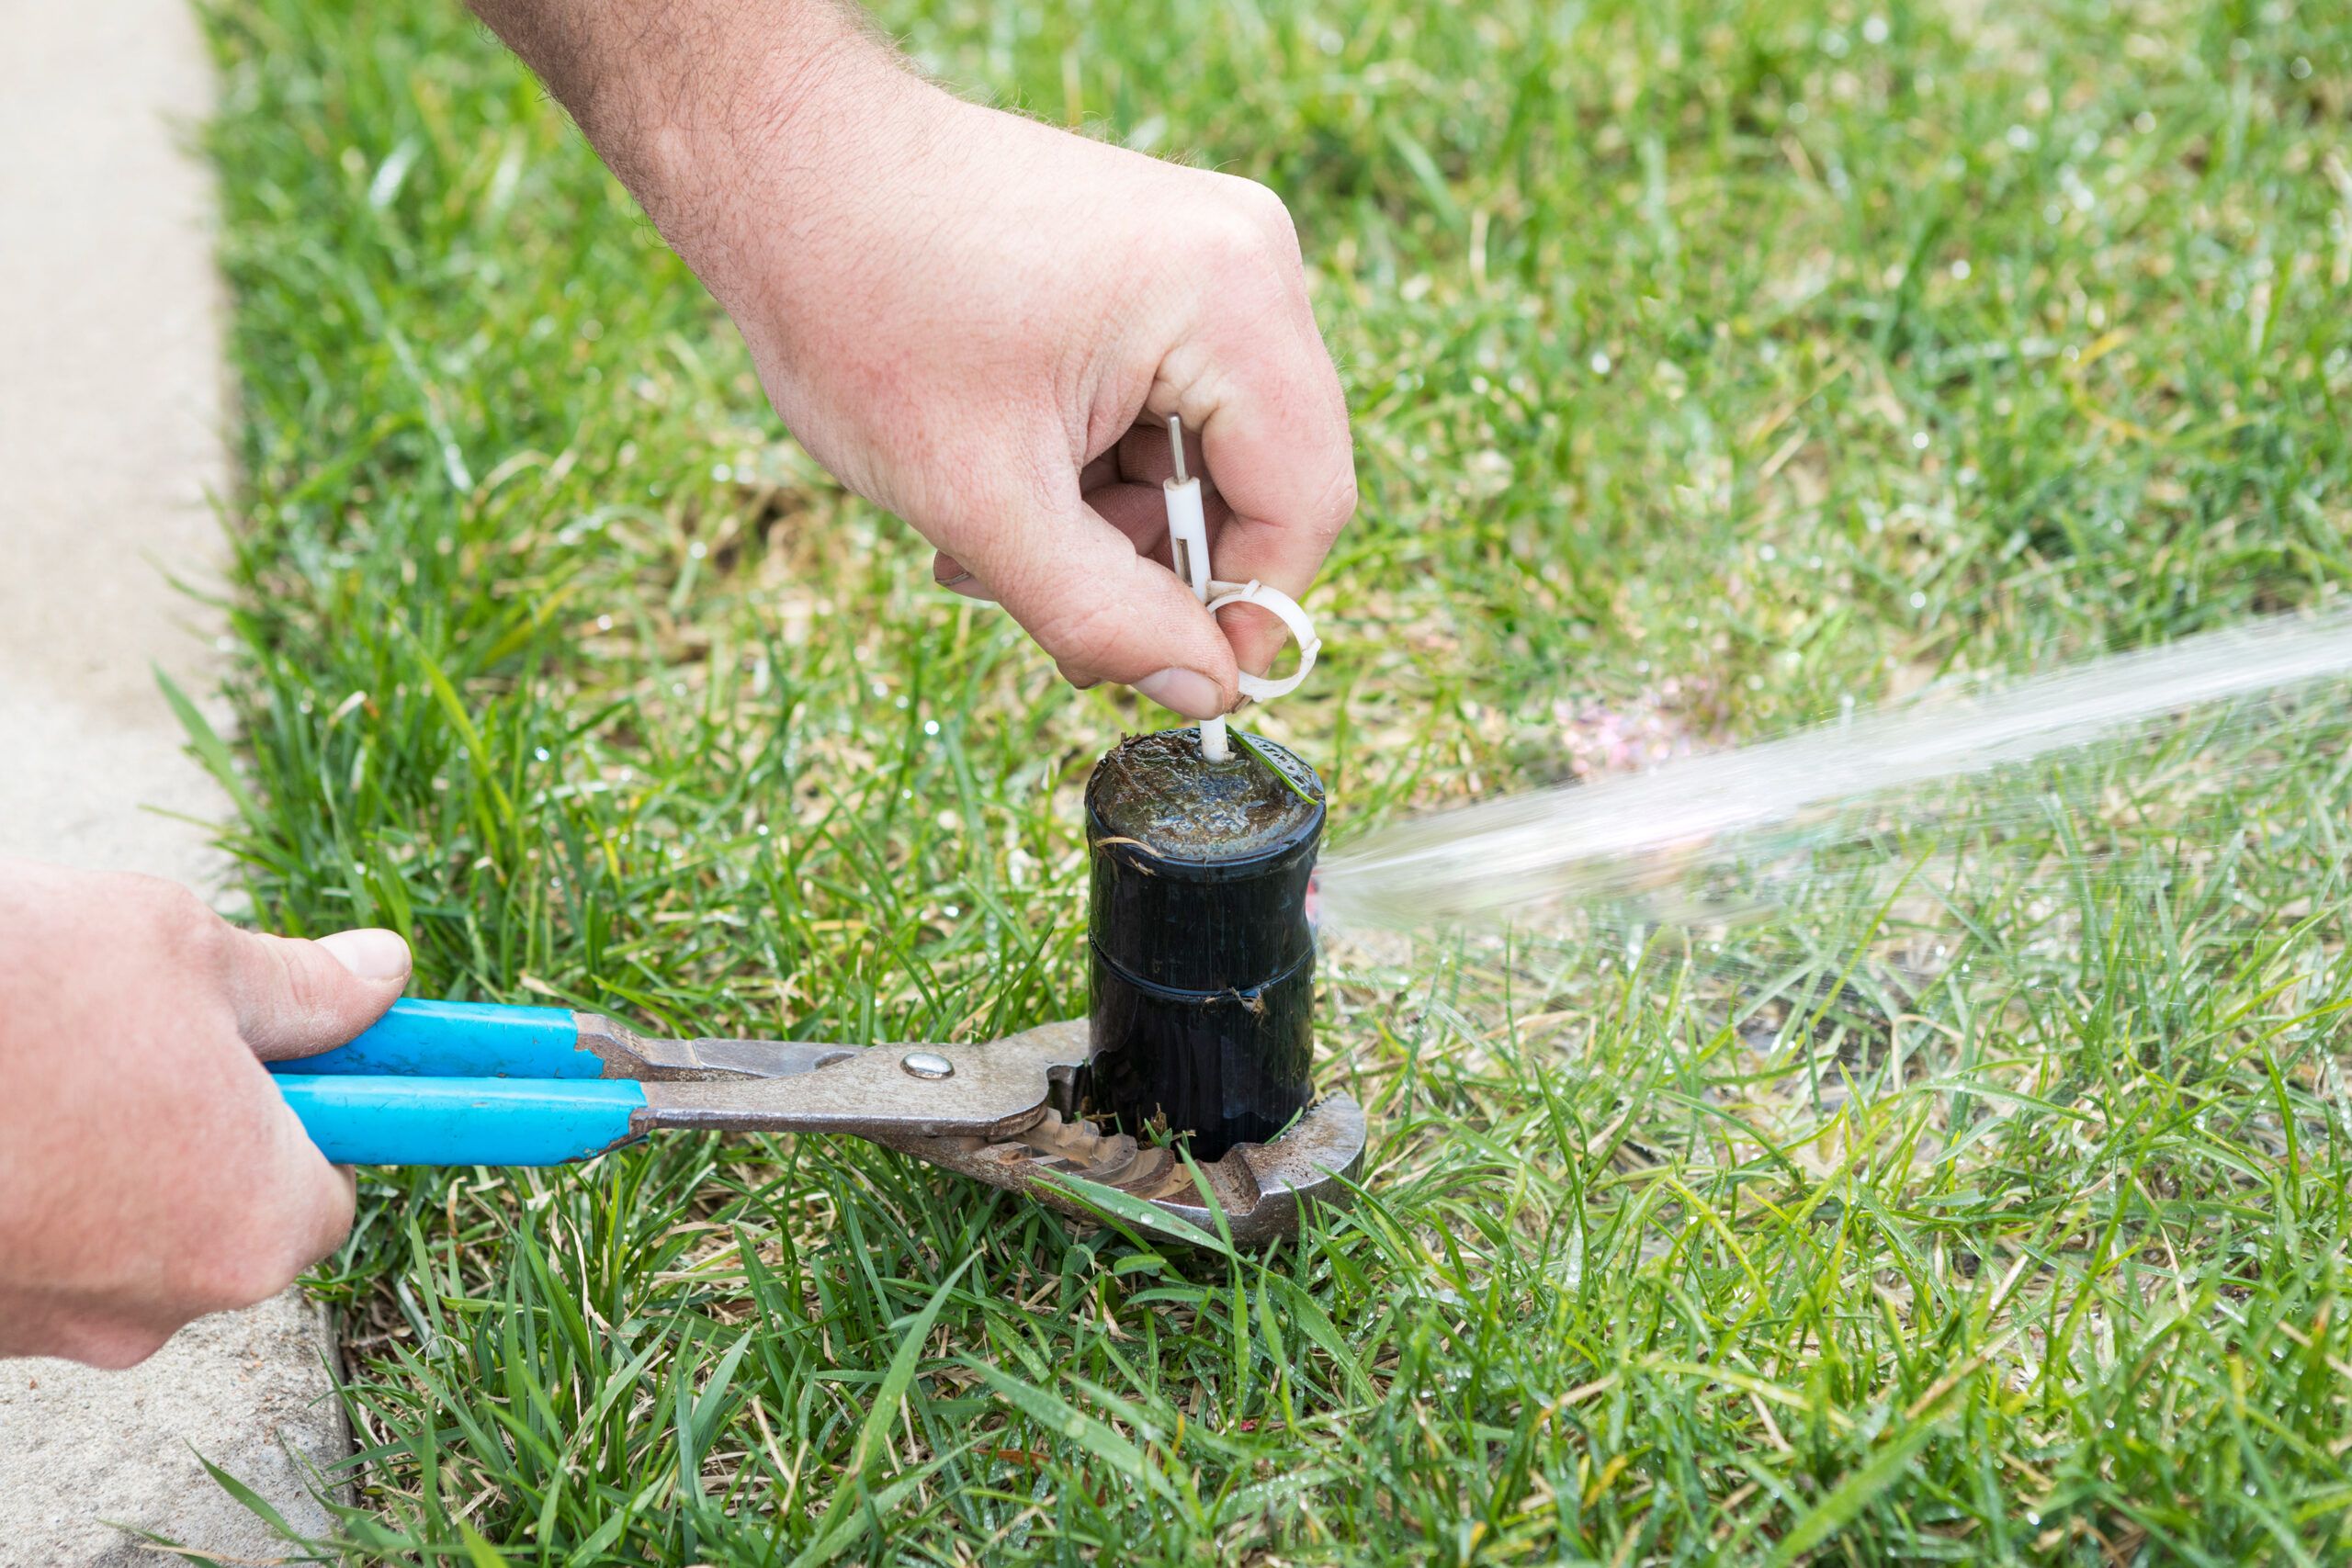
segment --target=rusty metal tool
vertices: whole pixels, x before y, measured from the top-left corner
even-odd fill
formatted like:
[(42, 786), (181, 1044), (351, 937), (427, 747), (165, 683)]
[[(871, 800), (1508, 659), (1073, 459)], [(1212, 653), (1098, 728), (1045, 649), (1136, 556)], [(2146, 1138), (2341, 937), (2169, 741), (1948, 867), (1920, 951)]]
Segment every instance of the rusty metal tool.
[[(550, 1165), (583, 1159), (662, 1130), (848, 1134), (1075, 1214), (1087, 1212), (1069, 1178), (1109, 1187), (1214, 1234), (1216, 1221), (1185, 1162), (1170, 1149), (1102, 1130), (1078, 1115), (1091, 1040), (1085, 1021), (1051, 1024), (986, 1043), (838, 1044), (746, 1040), (646, 1038), (605, 1015), (539, 1007), (402, 1000), (365, 1034), (333, 1052), (270, 1064), (280, 1090), (326, 1156), (351, 1164)], [(1311, 1105), (1269, 1143), (1241, 1143), (1197, 1168), (1237, 1245), (1254, 1247), (1295, 1233), (1306, 1201), (1342, 1200), (1365, 1149), (1364, 1115), (1351, 1097), (1334, 1093)]]

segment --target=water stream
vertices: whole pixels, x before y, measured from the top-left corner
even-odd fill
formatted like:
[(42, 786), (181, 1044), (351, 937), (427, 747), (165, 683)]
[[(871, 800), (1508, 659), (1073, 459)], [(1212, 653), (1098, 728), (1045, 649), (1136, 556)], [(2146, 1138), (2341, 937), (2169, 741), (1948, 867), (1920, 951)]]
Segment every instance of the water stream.
[(1976, 774), (2123, 736), (2174, 714), (2352, 674), (2352, 612), (2286, 617), (2089, 660), (1997, 687), (1937, 688), (1885, 709), (1761, 743), (1668, 762), (1650, 771), (1467, 806), (1382, 828), (1324, 859), (1318, 874), (1323, 918), (1338, 925), (1403, 929), (1505, 915), (1543, 900), (1595, 903), (1653, 886), (1665, 877), (1746, 854), (1810, 819), (1912, 787)]

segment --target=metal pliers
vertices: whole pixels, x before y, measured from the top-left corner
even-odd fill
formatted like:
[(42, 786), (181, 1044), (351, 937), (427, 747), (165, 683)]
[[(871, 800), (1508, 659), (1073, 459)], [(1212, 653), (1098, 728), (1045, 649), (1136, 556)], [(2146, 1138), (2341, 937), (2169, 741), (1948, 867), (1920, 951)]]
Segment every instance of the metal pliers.
[(1259, 1247), (1295, 1233), (1303, 1202), (1342, 1200), (1364, 1154), (1364, 1116), (1352, 1098), (1334, 1093), (1313, 1106), (1271, 1145), (1238, 1145), (1215, 1163), (1193, 1166), (1170, 1150), (1099, 1129), (1078, 1114), (1091, 1034), (1084, 1021), (1050, 1024), (988, 1043), (856, 1046), (761, 1040), (646, 1038), (603, 1015), (539, 1007), (402, 999), (373, 1028), (339, 1049), (269, 1065), (280, 1090), (323, 1154), (341, 1164), (555, 1165), (591, 1157), (661, 1129), (851, 1134), (1075, 1214), (1089, 1212), (1073, 1178), (1114, 1189), (1214, 1235), (1217, 1227), (1204, 1184), (1237, 1246)]

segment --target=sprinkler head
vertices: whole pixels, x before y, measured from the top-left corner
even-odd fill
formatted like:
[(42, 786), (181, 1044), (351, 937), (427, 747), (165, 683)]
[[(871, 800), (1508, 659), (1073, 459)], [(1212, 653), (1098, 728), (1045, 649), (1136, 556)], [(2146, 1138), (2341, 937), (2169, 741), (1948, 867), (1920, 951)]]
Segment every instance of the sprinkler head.
[(1272, 1142), (1310, 1106), (1315, 947), (1305, 900), (1325, 818), (1322, 786), (1312, 769), (1281, 746), (1248, 736), (1223, 762), (1206, 761), (1191, 728), (1128, 738), (1098, 762), (1085, 793), (1091, 874), (1090, 918), (1092, 1048), (1084, 1089), (1087, 1110), (1143, 1142), (1182, 1142), (1202, 1163), (1216, 1161), (1238, 1145)]

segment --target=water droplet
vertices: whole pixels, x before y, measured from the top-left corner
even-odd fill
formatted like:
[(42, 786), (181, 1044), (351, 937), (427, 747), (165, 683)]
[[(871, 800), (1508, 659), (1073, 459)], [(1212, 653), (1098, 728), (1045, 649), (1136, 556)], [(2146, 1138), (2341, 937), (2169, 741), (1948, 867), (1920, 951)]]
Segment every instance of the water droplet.
[(1950, 269), (1951, 276), (1956, 280), (1966, 280), (1972, 275), (1972, 265), (1966, 258), (1957, 258), (1951, 265)]
[(688, 554), (691, 558), (698, 560), (705, 558), (707, 554), (707, 546), (704, 541), (696, 540), (689, 544)]
[(944, 914), (946, 919), (953, 919), (958, 918), (961, 912), (959, 905), (948, 904), (944, 907)]
[(1612, 363), (1611, 357), (1606, 352), (1596, 350), (1590, 356), (1589, 362), (1592, 371), (1598, 375), (1607, 375), (1611, 369)]
[(1930, 445), (1930, 436), (1925, 430), (1914, 432), (1910, 439), (1914, 450), (1925, 450)]
[(534, 749), (534, 756), (537, 761), (544, 762), (550, 760), (550, 752), (547, 747), (538, 747)]
[(939, 722), (935, 719), (927, 719), (922, 726), (922, 731), (927, 736), (935, 737), (940, 733), (941, 728)]
[(599, 631), (610, 631), (614, 625), (613, 617), (609, 615), (600, 615), (596, 620), (596, 626)]
[(1914, 592), (1909, 597), (1910, 607), (1916, 610), (1925, 608), (1927, 602), (1927, 597), (1923, 592)]

